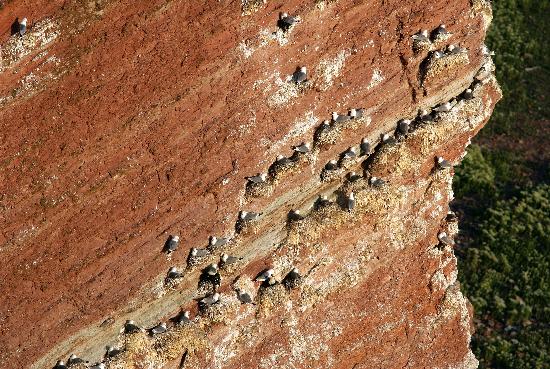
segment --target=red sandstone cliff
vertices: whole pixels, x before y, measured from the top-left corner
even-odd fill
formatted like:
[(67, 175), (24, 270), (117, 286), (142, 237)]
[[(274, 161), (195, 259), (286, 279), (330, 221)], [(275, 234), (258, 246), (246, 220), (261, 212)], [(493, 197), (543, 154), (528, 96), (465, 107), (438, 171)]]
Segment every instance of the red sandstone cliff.
[[(501, 94), (482, 46), (491, 15), (487, 1), (293, 1), (289, 2), (219, 1), (38, 1), (8, 1), (2, 9), (1, 30), (8, 30), (16, 16), (29, 18), (30, 29), (24, 37), (2, 36), (0, 55), (0, 261), (0, 367), (5, 368), (49, 368), (73, 352), (93, 363), (102, 359), (106, 345), (118, 346), (123, 352), (105, 362), (108, 368), (474, 368), (477, 362), (468, 348), (472, 313), (456, 281), (456, 262), (451, 246), (441, 244), (437, 235), (444, 231), (451, 237), (458, 231), (456, 221), (447, 217), (453, 170), (436, 168), (437, 155), (457, 164), (471, 138), (485, 124)], [(199, 269), (219, 259), (221, 251), (244, 259), (222, 274), (220, 303), (197, 315)], [(125, 320), (131, 319), (148, 328), (177, 315), (180, 309), (190, 310), (193, 323), (156, 336), (118, 334)], [(273, 267), (278, 282), (295, 266), (300, 269), (304, 281), (289, 291), (280, 284), (262, 289), (251, 280), (264, 267)], [(338, 125), (323, 139), (313, 133), (332, 112), (364, 107), (364, 118)], [(210, 234), (232, 239), (193, 268), (185, 268), (190, 247), (206, 247)], [(367, 137), (374, 153), (339, 162), (339, 169), (325, 176), (323, 166)], [(410, 37), (423, 29), (434, 31), (443, 22), (452, 35), (419, 48)], [(292, 156), (292, 145), (309, 142), (313, 149), (282, 170), (272, 167), (276, 155)], [(399, 119), (414, 119), (410, 132), (390, 144), (379, 143), (381, 133), (394, 134)], [(239, 233), (234, 228), (240, 210), (262, 212), (259, 220)], [(451, 112), (433, 113), (434, 120), (421, 122), (417, 112), (454, 99)], [(276, 28), (280, 10), (301, 16), (300, 22), (286, 33)], [(309, 81), (301, 87), (288, 81), (297, 66), (308, 66)], [(161, 251), (169, 234), (180, 235), (180, 247), (168, 257)], [(268, 182), (254, 188), (246, 186), (246, 176), (269, 172)], [(176, 283), (165, 285), (166, 271), (173, 265), (186, 272)], [(249, 291), (257, 305), (239, 304), (234, 288)], [(352, 191), (357, 199), (355, 209), (346, 211), (344, 202)], [(314, 206), (320, 193), (334, 201), (325, 207)], [(289, 222), (288, 211), (298, 208), (305, 218)], [(370, 184), (373, 175), (386, 181), (380, 188)], [(446, 51), (450, 43), (465, 49), (458, 53)], [(350, 182), (348, 172), (360, 173), (361, 178)], [(472, 98), (463, 99), (466, 88), (472, 88)]]

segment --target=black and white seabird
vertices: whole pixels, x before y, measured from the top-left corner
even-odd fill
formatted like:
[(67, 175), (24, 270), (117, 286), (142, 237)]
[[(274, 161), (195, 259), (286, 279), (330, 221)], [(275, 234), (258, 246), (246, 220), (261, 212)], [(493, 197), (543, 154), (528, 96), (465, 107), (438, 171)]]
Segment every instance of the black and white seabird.
[(293, 150), (298, 153), (304, 154), (310, 152), (311, 146), (309, 143), (306, 143), (302, 142), (301, 144), (293, 147)]
[(278, 27), (282, 29), (282, 30), (286, 32), (287, 31), (294, 25), (299, 22), (298, 18), (293, 16), (290, 16), (286, 13), (280, 13), (279, 15), (279, 19), (277, 23)]
[(434, 50), (433, 56), (435, 59), (439, 59), (443, 57), (444, 55), (444, 53), (438, 50), (436, 50), (435, 52)]
[(88, 369), (104, 369), (106, 368), (105, 364), (101, 363), (97, 363), (95, 364)]
[(60, 360), (59, 360), (53, 368), (54, 369), (66, 369), (68, 368), (64, 361)]
[(348, 115), (340, 115), (336, 112), (332, 112), (332, 121), (336, 123), (342, 123), (347, 121), (351, 119), (352, 118)]
[(231, 256), (225, 253), (222, 253), (220, 258), (220, 262), (219, 264), (222, 269), (225, 265), (226, 266), (236, 263), (242, 259), (241, 257)]
[(254, 176), (246, 177), (247, 180), (251, 183), (256, 184), (265, 183), (267, 179), (267, 174), (265, 173), (258, 173), (258, 174)]
[(182, 273), (178, 271), (176, 267), (171, 267), (168, 272), (167, 274), (167, 278), (170, 279), (176, 279), (182, 277)]
[(398, 130), (400, 134), (406, 135), (409, 131), (409, 129), (411, 122), (409, 119), (403, 119), (398, 122)]
[(325, 166), (324, 168), (327, 170), (336, 170), (338, 168), (338, 164), (336, 160), (330, 160)]
[(374, 187), (378, 187), (378, 188), (384, 185), (385, 183), (385, 181), (379, 178), (373, 176), (373, 177), (370, 178), (369, 183)]
[(358, 108), (360, 109), (351, 109), (349, 113), (350, 119), (358, 119), (362, 118), (364, 114), (364, 109), (362, 108)]
[(188, 324), (191, 322), (190, 317), (190, 312), (188, 311), (183, 311), (177, 318), (177, 324), (179, 325)]
[(446, 28), (445, 24), (442, 24), (434, 30), (432, 34), (433, 38), (437, 41), (437, 40), (446, 39), (452, 35)]
[(393, 144), (397, 142), (397, 141), (394, 136), (387, 133), (381, 135), (381, 142), (384, 144)]
[(202, 285), (206, 283), (212, 284), (214, 288), (214, 290), (218, 288), (221, 284), (221, 276), (219, 273), (218, 263), (213, 263), (204, 268), (200, 277), (199, 284), (200, 285)]
[(411, 36), (414, 42), (423, 43), (429, 43), (431, 42), (428, 36), (428, 32), (427, 30), (423, 30), (418, 33)]
[(456, 213), (454, 211), (450, 211), (447, 213), (446, 220), (448, 222), (454, 222), (458, 221), (458, 217)]
[(199, 263), (202, 259), (210, 254), (210, 250), (206, 249), (191, 248), (190, 252), (187, 259), (187, 263), (189, 267), (193, 266)]
[(205, 297), (199, 301), (199, 308), (202, 310), (206, 309), (206, 308), (215, 304), (219, 302), (220, 296), (220, 294), (216, 292), (215, 294), (209, 295)]
[(443, 169), (447, 169), (452, 167), (452, 164), (448, 161), (446, 160), (442, 157), (437, 157), (436, 159), (438, 168)]
[(438, 239), (442, 244), (450, 246), (454, 244), (453, 240), (445, 233), (447, 232), (440, 232), (437, 237), (438, 237)]
[(457, 54), (461, 53), (465, 51), (465, 49), (459, 47), (452, 44), (450, 44), (447, 48), (447, 53), (451, 55), (456, 54)]
[(130, 333), (134, 333), (142, 331), (142, 328), (137, 325), (133, 320), (127, 320), (125, 323), (124, 328), (124, 332), (130, 334)]
[(261, 282), (265, 282), (266, 281), (274, 275), (274, 270), (272, 269), (264, 269), (255, 277), (255, 281)]
[(219, 238), (215, 236), (211, 236), (209, 240), (209, 248), (213, 249), (217, 249), (227, 244), (229, 239), (222, 237)]
[(171, 253), (175, 251), (178, 248), (180, 239), (178, 235), (170, 235), (167, 240), (164, 248), (167, 253)]
[(261, 213), (242, 211), (241, 211), (239, 215), (239, 219), (242, 221), (248, 222), (249, 221), (255, 221), (259, 219), (261, 215)]
[(293, 161), (293, 160), (289, 158), (282, 155), (278, 155), (276, 159), (276, 164), (281, 165), (288, 165), (294, 162)]
[(356, 157), (357, 157), (357, 149), (354, 147), (349, 147), (348, 150), (345, 151), (342, 156), (343, 159), (352, 159)]
[(317, 207), (321, 207), (326, 206), (330, 204), (331, 204), (331, 202), (328, 197), (329, 196), (324, 195), (320, 195), (316, 202)]
[(292, 76), (292, 81), (297, 84), (299, 84), (304, 83), (307, 79), (307, 70), (305, 66), (302, 66), (296, 70)]
[(429, 111), (425, 109), (422, 109), (419, 113), (419, 117), (422, 122), (428, 122), (433, 121), (433, 118)]
[(299, 210), (291, 210), (288, 214), (288, 216), (289, 220), (293, 221), (297, 221), (298, 220), (304, 219), (304, 217), (300, 212)]
[(348, 181), (353, 182), (354, 182), (362, 178), (362, 176), (353, 171), (352, 171), (348, 173)]
[(282, 282), (284, 286), (288, 289), (292, 289), (298, 287), (301, 282), (302, 278), (297, 267), (293, 267), (291, 271), (284, 277)]
[(67, 363), (69, 367), (82, 363), (86, 363), (84, 362), (86, 361), (80, 358), (74, 354), (71, 354), (68, 360), (68, 363)]
[(434, 107), (434, 111), (439, 112), (448, 112), (452, 109), (453, 105), (452, 106), (451, 102), (446, 102), (442, 104), (441, 104), (435, 108)]
[(465, 90), (463, 94), (463, 98), (467, 100), (470, 100), (474, 98), (473, 92), (471, 88), (469, 88)]
[(20, 36), (22, 36), (26, 33), (27, 29), (27, 18), (23, 18), (19, 23), (19, 28), (18, 32)]
[(370, 154), (371, 148), (371, 146), (367, 138), (363, 138), (360, 145), (361, 153), (361, 155), (366, 155)]
[(346, 211), (347, 209), (349, 213), (350, 212), (354, 209), (356, 203), (354, 194), (355, 193), (351, 192), (346, 201)]
[(252, 298), (250, 294), (239, 289), (237, 289), (236, 292), (237, 292), (237, 296), (239, 300), (243, 304), (252, 304), (254, 303)]
[(161, 323), (154, 327), (150, 329), (150, 334), (153, 335), (159, 334), (167, 332), (167, 327), (166, 323), (162, 322)]
[(106, 349), (105, 358), (111, 358), (116, 356), (122, 352), (122, 350), (111, 346), (106, 346)]

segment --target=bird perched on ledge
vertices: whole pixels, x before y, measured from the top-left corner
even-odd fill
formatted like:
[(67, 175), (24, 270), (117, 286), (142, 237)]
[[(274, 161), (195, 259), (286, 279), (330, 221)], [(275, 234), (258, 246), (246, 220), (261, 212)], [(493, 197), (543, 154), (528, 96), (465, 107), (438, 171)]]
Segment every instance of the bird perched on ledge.
[(301, 144), (293, 147), (293, 150), (298, 153), (303, 154), (310, 152), (311, 146), (309, 143), (306, 143), (302, 142)]
[(296, 221), (304, 219), (304, 218), (303, 214), (302, 216), (299, 210), (291, 210), (288, 214), (288, 219), (292, 221)]
[(165, 246), (164, 248), (165, 252), (169, 254), (173, 252), (178, 248), (180, 239), (179, 236), (175, 235), (170, 235), (165, 244)]
[(253, 300), (250, 294), (239, 289), (236, 290), (238, 300), (241, 301), (242, 304), (254, 304)]
[(352, 212), (352, 211), (354, 208), (356, 203), (355, 199), (354, 194), (355, 193), (351, 192), (347, 199), (346, 204), (346, 208), (348, 212)]
[(69, 368), (65, 365), (65, 362), (60, 360), (56, 364), (53, 368), (54, 369), (65, 369)]
[(136, 324), (133, 320), (127, 320), (124, 326), (124, 333), (131, 334), (131, 333), (135, 333), (143, 331), (143, 329)]
[(178, 271), (176, 267), (171, 267), (168, 272), (167, 275), (167, 279), (171, 280), (176, 279), (182, 277), (182, 273)]
[(167, 332), (167, 327), (166, 323), (162, 322), (156, 326), (152, 328), (151, 328), (149, 333), (152, 335), (155, 335)]
[(274, 270), (272, 269), (264, 269), (255, 277), (255, 281), (260, 282), (264, 282), (270, 278), (274, 275)]
[(283, 12), (279, 14), (279, 19), (277, 23), (278, 27), (285, 32), (289, 30), (292, 26), (298, 23), (299, 21), (298, 17), (290, 16), (285, 12)]
[(342, 123), (347, 121), (351, 119), (352, 118), (348, 115), (340, 115), (336, 112), (332, 112), (332, 121), (336, 123)]
[(452, 167), (452, 164), (448, 161), (446, 160), (442, 157), (437, 157), (436, 159), (438, 168), (441, 169), (447, 169)]
[(301, 284), (302, 278), (297, 267), (293, 267), (293, 269), (284, 277), (282, 282), (284, 286), (288, 289), (292, 289), (297, 287)]
[(85, 360), (84, 360), (80, 358), (74, 354), (71, 354), (68, 360), (68, 366), (70, 367), (74, 365), (80, 364), (81, 363), (85, 363)]
[(228, 239), (223, 237), (221, 237), (219, 238), (215, 236), (211, 236), (209, 240), (209, 249), (214, 250), (218, 249), (222, 247), (228, 243)]
[(452, 246), (454, 243), (452, 239), (445, 233), (447, 232), (440, 232), (437, 237), (440, 242), (445, 245)]
[(199, 308), (200, 310), (204, 310), (210, 306), (211, 306), (219, 302), (220, 296), (221, 295), (217, 292), (213, 294), (205, 297), (199, 301)]
[(292, 81), (298, 85), (303, 83), (307, 81), (307, 69), (305, 66), (301, 66), (303, 67), (299, 67), (293, 74), (292, 77)]
[(183, 311), (177, 318), (177, 324), (180, 325), (191, 323), (190, 316), (190, 312), (188, 311)]
[(246, 177), (246, 178), (249, 182), (254, 184), (265, 183), (267, 179), (267, 174), (265, 173), (258, 173), (258, 174), (254, 176)]

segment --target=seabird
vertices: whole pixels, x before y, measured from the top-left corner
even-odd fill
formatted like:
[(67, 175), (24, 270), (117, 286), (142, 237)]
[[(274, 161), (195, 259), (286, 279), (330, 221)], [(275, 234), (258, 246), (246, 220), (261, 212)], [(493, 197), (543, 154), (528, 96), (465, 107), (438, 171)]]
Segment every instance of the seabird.
[(447, 52), (450, 54), (458, 54), (464, 51), (465, 50), (452, 44), (450, 44), (447, 48)]
[(18, 32), (20, 36), (22, 36), (26, 33), (27, 27), (27, 18), (23, 18), (19, 24), (19, 30)]
[(286, 288), (291, 289), (296, 288), (301, 282), (301, 276), (298, 269), (299, 268), (293, 267), (291, 271), (285, 276), (282, 282), (283, 284)]
[(432, 116), (428, 111), (429, 110), (424, 109), (419, 112), (419, 116), (421, 121), (426, 122), (433, 121), (433, 117)]
[(203, 270), (203, 273), (205, 273), (208, 275), (213, 276), (217, 274), (219, 269), (217, 263), (213, 263), (209, 265)]
[(237, 296), (239, 300), (243, 304), (253, 304), (253, 300), (250, 294), (246, 292), (244, 292), (239, 289), (237, 289), (236, 292), (237, 292)]
[(167, 278), (170, 279), (174, 279), (182, 277), (182, 273), (179, 272), (176, 267), (171, 267), (168, 272), (167, 274)]
[(350, 182), (354, 182), (362, 178), (362, 176), (353, 171), (349, 173), (348, 174), (348, 179)]
[(357, 150), (355, 147), (351, 147), (347, 150), (345, 151), (342, 157), (344, 159), (352, 159), (356, 157), (357, 155)]
[(170, 235), (167, 240), (165, 244), (165, 251), (168, 253), (170, 253), (174, 251), (178, 248), (179, 244), (179, 240), (180, 240), (179, 236), (175, 235), (176, 236)]
[(385, 181), (379, 178), (372, 176), (369, 181), (372, 186), (374, 187), (378, 187), (378, 188), (384, 185), (385, 183)]
[(293, 82), (297, 83), (295, 84), (300, 84), (306, 81), (307, 79), (307, 70), (305, 66), (302, 66), (295, 71), (292, 77)]
[(337, 161), (335, 160), (331, 160), (325, 165), (325, 169), (328, 170), (336, 170), (338, 167)]
[(434, 58), (437, 59), (442, 58), (444, 55), (444, 53), (440, 52), (442, 51), (436, 50), (433, 54)]
[(340, 115), (336, 112), (332, 112), (332, 118), (333, 122), (340, 123), (345, 122), (351, 119), (352, 118), (348, 115)]
[(347, 199), (346, 205), (346, 209), (350, 212), (354, 209), (356, 201), (355, 200), (354, 194), (355, 193), (351, 192)]
[(361, 155), (367, 155), (370, 153), (371, 147), (370, 143), (369, 143), (367, 138), (363, 138), (360, 145), (361, 153)]
[(452, 167), (452, 164), (448, 161), (446, 160), (442, 157), (437, 157), (436, 160), (437, 160), (437, 164), (440, 169), (447, 169)]
[(53, 369), (67, 369), (67, 367), (64, 362), (65, 361), (59, 360), (56, 364)]
[(292, 26), (297, 23), (298, 23), (299, 20), (295, 17), (294, 16), (290, 16), (285, 12), (286, 13), (281, 13), (279, 14), (278, 27), (285, 31), (285, 32), (289, 30), (291, 26)]
[(288, 215), (288, 218), (293, 221), (295, 221), (300, 220), (304, 218), (303, 215), (301, 215), (299, 210), (291, 210)]
[(90, 367), (89, 369), (104, 369), (106, 368), (105, 364), (101, 363), (96, 363), (96, 364)]
[(224, 266), (233, 264), (241, 260), (242, 260), (242, 258), (228, 255), (229, 254), (223, 253), (222, 252), (220, 259), (220, 267), (224, 267)]
[(307, 153), (310, 151), (310, 144), (308, 143), (304, 143), (304, 142), (297, 146), (294, 146), (293, 149), (295, 152), (302, 153), (302, 154)]
[(116, 356), (122, 352), (122, 350), (120, 349), (115, 348), (111, 346), (106, 346), (106, 349), (105, 358), (111, 358)]
[(449, 211), (447, 214), (446, 219), (446, 221), (450, 222), (454, 222), (458, 220), (458, 218), (457, 214), (453, 211)]
[(150, 334), (153, 335), (164, 333), (168, 330), (167, 327), (166, 323), (162, 322), (161, 323), (154, 327), (150, 329)]
[(85, 361), (74, 354), (71, 354), (68, 360), (68, 365), (69, 367), (73, 365), (79, 364), (80, 363), (84, 363)]
[(127, 320), (124, 326), (124, 332), (130, 334), (128, 333), (133, 333), (142, 331), (142, 327), (141, 329), (133, 320)]
[(261, 287), (271, 287), (279, 283), (275, 278), (274, 276), (271, 276), (261, 283)]
[(474, 98), (472, 89), (470, 88), (469, 88), (465, 90), (463, 94), (463, 98), (467, 100), (470, 100)]
[(430, 43), (430, 40), (428, 36), (428, 31), (426, 30), (422, 30), (422, 31), (412, 36), (413, 41), (417, 42), (426, 43)]
[(398, 122), (398, 129), (401, 134), (406, 135), (409, 131), (409, 127), (411, 123), (412, 122), (408, 119), (403, 119)]
[(254, 176), (246, 177), (246, 179), (250, 182), (254, 184), (257, 184), (266, 182), (267, 178), (267, 174), (265, 173), (258, 174)]
[(450, 102), (446, 102), (442, 104), (441, 104), (434, 109), (434, 111), (439, 112), (449, 112), (452, 108), (453, 107), (451, 103)]
[(219, 248), (227, 244), (228, 240), (227, 238), (223, 238), (223, 237), (218, 238), (215, 236), (211, 236), (209, 242), (209, 247), (213, 249)]
[(446, 245), (450, 246), (454, 244), (453, 240), (450, 237), (449, 238), (445, 232), (440, 232), (437, 237), (438, 237), (438, 240), (445, 245)]
[(245, 221), (253, 221), (258, 220), (261, 215), (261, 213), (242, 211), (241, 211), (239, 215), (240, 220)]
[(350, 119), (358, 119), (362, 118), (364, 113), (364, 109), (362, 108), (358, 108), (360, 109), (351, 109), (349, 113)]
[(264, 282), (273, 276), (274, 272), (274, 270), (272, 269), (265, 269), (259, 273), (255, 278), (255, 281), (262, 282)]
[(177, 324), (180, 325), (187, 324), (191, 322), (190, 317), (190, 312), (188, 311), (184, 311), (178, 316), (177, 320)]
[(276, 163), (279, 165), (285, 165), (293, 163), (293, 161), (289, 158), (286, 157), (282, 155), (278, 155), (276, 159)]
[(210, 250), (206, 249), (191, 248), (190, 252), (188, 256), (187, 261), (188, 266), (193, 266), (197, 264), (203, 258), (210, 254)]
[(434, 39), (448, 38), (449, 37), (452, 35), (449, 31), (447, 31), (445, 24), (441, 24), (440, 26), (433, 31), (433, 35)]
[(206, 308), (219, 302), (220, 294), (216, 292), (216, 293), (213, 294), (205, 297), (199, 301), (199, 308), (202, 310)]
[(321, 207), (324, 206), (328, 205), (332, 202), (328, 199), (328, 196), (324, 195), (320, 195), (316, 202), (317, 206)]
[(387, 144), (393, 144), (397, 142), (397, 140), (391, 135), (387, 133), (381, 135), (381, 139), (382, 143)]
[(324, 120), (321, 124), (317, 129), (315, 133), (315, 135), (317, 138), (321, 136), (323, 133), (331, 128), (330, 126), (330, 122), (328, 120)]

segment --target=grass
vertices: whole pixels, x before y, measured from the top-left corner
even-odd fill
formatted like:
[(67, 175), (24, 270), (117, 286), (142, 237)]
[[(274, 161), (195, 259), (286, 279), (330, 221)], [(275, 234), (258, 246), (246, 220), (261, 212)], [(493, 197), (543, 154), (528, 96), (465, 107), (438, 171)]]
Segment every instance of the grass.
[(481, 368), (550, 368), (550, 209), (549, 142), (550, 104), (548, 100), (550, 81), (550, 35), (547, 18), (550, 13), (550, 0), (494, 0), (493, 4), (494, 20), (487, 38), (488, 47), (496, 52), (497, 77), (503, 89), (504, 97), (497, 106), (489, 124), (482, 131), (469, 149), (463, 164), (457, 168), (454, 184), (456, 199), (454, 206), (462, 213), (459, 255), (459, 277), (464, 292), (474, 306), (476, 331), (471, 344)]

